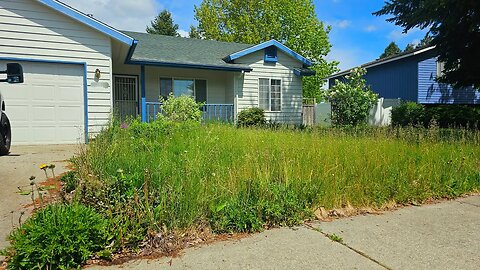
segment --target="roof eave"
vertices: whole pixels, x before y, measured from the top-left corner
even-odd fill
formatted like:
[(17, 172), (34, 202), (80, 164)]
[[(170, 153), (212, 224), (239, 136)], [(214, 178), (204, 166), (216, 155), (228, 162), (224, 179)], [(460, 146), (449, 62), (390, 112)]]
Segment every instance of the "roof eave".
[(305, 66), (309, 67), (313, 65), (311, 61), (299, 54), (289, 48), (276, 40), (272, 39), (272, 40), (264, 42), (246, 49), (234, 53), (229, 55), (223, 59), (223, 60), (227, 62), (231, 62), (239, 58), (250, 54), (266, 48), (271, 46), (275, 46), (276, 47), (288, 55), (303, 63)]
[(98, 20), (87, 15), (76, 9), (58, 1), (54, 0), (37, 0), (38, 2), (55, 10), (67, 16), (88, 26), (95, 29), (100, 32), (129, 46), (133, 45), (134, 40), (133, 38)]
[(204, 64), (184, 63), (168, 62), (149, 60), (133, 60), (129, 59), (131, 60), (126, 61), (126, 64), (138, 65), (153, 66), (167, 67), (184, 68), (198, 69), (213, 70), (221, 71), (248, 72), (252, 71), (253, 69), (249, 67), (239, 67), (231, 66), (233, 67), (224, 66), (220, 66)]
[[(375, 61), (359, 66), (366, 69), (377, 66), (396, 61), (409, 57), (417, 55), (431, 50), (435, 48), (435, 46), (430, 46), (413, 52), (395, 57), (390, 58), (385, 60)], [(329, 80), (335, 78), (347, 75), (351, 73), (351, 71), (355, 68), (352, 68), (347, 70), (339, 72), (330, 76), (325, 78)]]

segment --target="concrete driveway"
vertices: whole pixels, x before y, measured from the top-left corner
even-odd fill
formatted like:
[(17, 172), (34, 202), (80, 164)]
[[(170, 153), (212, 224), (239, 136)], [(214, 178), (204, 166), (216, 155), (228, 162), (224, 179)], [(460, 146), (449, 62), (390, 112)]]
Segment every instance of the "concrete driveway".
[(12, 146), (11, 154), (7, 156), (0, 156), (0, 249), (5, 248), (8, 244), (6, 238), (12, 229), (12, 226), (18, 226), (18, 221), (21, 211), (25, 212), (24, 221), (30, 213), (32, 209), (25, 209), (25, 205), (31, 203), (31, 196), (23, 196), (16, 193), (19, 186), (30, 185), (29, 176), (36, 176), (37, 182), (45, 181), (45, 173), (38, 168), (42, 164), (50, 164), (52, 163), (56, 165), (55, 172), (58, 175), (66, 171), (66, 160), (70, 159), (80, 147), (79, 145), (44, 145), (40, 146)]

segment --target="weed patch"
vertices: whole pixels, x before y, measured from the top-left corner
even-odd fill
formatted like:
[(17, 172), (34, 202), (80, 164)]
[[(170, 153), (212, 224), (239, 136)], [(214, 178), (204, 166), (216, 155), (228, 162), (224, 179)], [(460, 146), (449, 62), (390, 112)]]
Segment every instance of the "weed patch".
[(73, 199), (96, 209), (110, 221), (109, 232), (116, 248), (135, 248), (156, 232), (166, 235), (207, 225), (215, 232), (220, 233), (260, 231), (265, 228), (280, 226), (292, 226), (312, 217), (312, 210), (321, 207), (325, 209), (341, 208), (347, 205), (354, 207), (379, 207), (390, 202), (404, 203), (421, 202), (429, 198), (453, 197), (480, 189), (480, 132), (460, 130), (398, 128), (354, 128), (289, 130), (279, 127), (272, 129), (245, 129), (221, 124), (175, 123), (162, 120), (149, 124), (134, 121), (125, 128), (115, 123), (99, 135), (82, 154), (74, 159), (78, 185)]

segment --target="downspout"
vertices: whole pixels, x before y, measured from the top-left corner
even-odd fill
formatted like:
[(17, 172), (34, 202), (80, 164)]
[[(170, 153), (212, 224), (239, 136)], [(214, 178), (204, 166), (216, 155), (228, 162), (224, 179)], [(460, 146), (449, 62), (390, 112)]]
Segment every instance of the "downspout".
[(143, 64), (141, 67), (141, 73), (140, 77), (141, 83), (141, 116), (142, 122), (147, 122), (146, 99), (146, 86), (145, 71), (145, 67)]

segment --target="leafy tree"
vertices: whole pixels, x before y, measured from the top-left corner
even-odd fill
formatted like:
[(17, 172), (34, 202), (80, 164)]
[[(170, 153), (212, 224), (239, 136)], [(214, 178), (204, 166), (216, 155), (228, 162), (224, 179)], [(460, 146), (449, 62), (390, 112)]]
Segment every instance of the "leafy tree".
[(191, 24), (189, 34), (189, 38), (201, 39), (202, 38), (200, 33), (196, 27), (192, 25)]
[(304, 93), (306, 97), (320, 97), (321, 86), (324, 82), (320, 80), (337, 71), (337, 62), (327, 62), (324, 58), (330, 51), (331, 46), (328, 39), (328, 34), (331, 28), (319, 20), (316, 15), (312, 0), (267, 0), (263, 1), (251, 0), (204, 0), (199, 6), (195, 6), (195, 18), (199, 23), (198, 29), (203, 38), (223, 41), (256, 44), (270, 40), (275, 39), (281, 42), (291, 49), (312, 60), (316, 63), (313, 69), (317, 72), (316, 76), (304, 78)]
[(385, 49), (384, 51), (385, 52), (380, 55), (380, 59), (381, 59), (393, 56), (398, 54), (402, 52), (402, 51), (395, 42), (391, 42)]
[(178, 32), (179, 26), (178, 24), (174, 24), (173, 20), (172, 15), (168, 10), (162, 10), (157, 16), (151, 23), (151, 27), (147, 26), (146, 31), (147, 33), (171, 36), (179, 36)]
[(365, 123), (369, 114), (371, 108), (377, 103), (378, 95), (372, 91), (370, 87), (366, 85), (366, 81), (364, 77), (367, 71), (362, 68), (356, 68), (352, 70), (351, 74), (346, 76), (347, 82), (343, 82), (338, 80), (335, 81), (335, 85), (325, 93), (326, 98), (332, 103), (332, 124), (340, 126), (350, 125), (354, 126)]
[(403, 27), (405, 32), (415, 28), (428, 29), (433, 39), (431, 44), (436, 46), (436, 49), (439, 55), (439, 60), (445, 63), (444, 75), (439, 79), (444, 82), (452, 84), (457, 87), (474, 85), (475, 87), (480, 88), (480, 43), (480, 1), (476, 0), (388, 0), (382, 9), (374, 13), (374, 15), (392, 15), (387, 21), (392, 22), (399, 26)]

